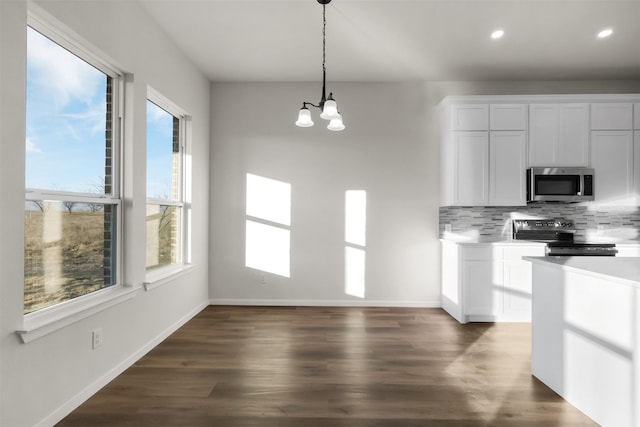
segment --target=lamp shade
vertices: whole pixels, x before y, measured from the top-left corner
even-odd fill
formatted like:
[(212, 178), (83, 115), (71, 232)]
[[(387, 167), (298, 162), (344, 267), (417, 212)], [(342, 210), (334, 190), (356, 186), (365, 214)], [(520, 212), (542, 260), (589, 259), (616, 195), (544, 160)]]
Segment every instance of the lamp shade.
[(314, 122), (312, 120), (310, 112), (306, 107), (304, 107), (300, 109), (298, 119), (295, 123), (297, 126), (302, 127), (309, 127), (313, 126)]
[(337, 104), (334, 99), (329, 98), (329, 99), (325, 101), (322, 113), (320, 115), (321, 119), (329, 120), (338, 119), (339, 115), (337, 108)]
[(338, 117), (330, 120), (329, 124), (326, 128), (332, 131), (340, 131), (345, 129), (345, 125), (343, 123), (342, 118), (340, 114), (338, 114)]

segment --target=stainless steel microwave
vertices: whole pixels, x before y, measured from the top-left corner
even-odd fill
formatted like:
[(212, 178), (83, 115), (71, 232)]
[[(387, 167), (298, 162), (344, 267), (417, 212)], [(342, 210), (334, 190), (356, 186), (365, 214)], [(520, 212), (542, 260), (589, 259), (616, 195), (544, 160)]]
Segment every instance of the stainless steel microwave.
[(590, 201), (594, 200), (594, 169), (581, 167), (535, 167), (527, 170), (526, 182), (527, 188), (527, 202), (577, 202)]

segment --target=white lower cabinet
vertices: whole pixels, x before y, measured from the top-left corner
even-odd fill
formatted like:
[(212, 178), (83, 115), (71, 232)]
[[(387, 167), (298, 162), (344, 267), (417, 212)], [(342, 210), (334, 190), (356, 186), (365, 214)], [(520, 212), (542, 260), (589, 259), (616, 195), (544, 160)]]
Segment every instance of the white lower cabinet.
[(503, 291), (504, 299), (504, 314), (508, 317), (516, 317), (525, 316), (530, 320), (531, 312), (532, 266), (530, 262), (521, 260), (525, 256), (545, 256), (545, 247), (542, 245), (535, 246), (513, 246), (505, 247), (504, 252), (504, 287)]
[(464, 273), (463, 278), (465, 285), (466, 293), (465, 316), (476, 316), (488, 320), (493, 320), (493, 317), (498, 316), (503, 312), (503, 266), (502, 262), (496, 261), (478, 261), (472, 260), (463, 262)]
[(471, 321), (503, 321), (526, 322), (531, 321), (531, 264), (522, 260), (522, 256), (544, 256), (544, 244), (461, 244), (442, 241), (442, 307), (462, 324)]

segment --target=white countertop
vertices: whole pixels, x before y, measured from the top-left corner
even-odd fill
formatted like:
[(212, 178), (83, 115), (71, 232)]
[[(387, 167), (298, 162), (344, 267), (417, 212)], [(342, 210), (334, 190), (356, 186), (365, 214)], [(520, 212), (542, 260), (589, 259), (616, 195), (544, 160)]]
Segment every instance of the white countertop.
[(537, 241), (519, 240), (515, 240), (510, 237), (500, 236), (485, 236), (476, 234), (452, 233), (446, 231), (440, 241), (448, 243), (453, 243), (463, 245), (501, 245), (505, 244), (514, 245), (535, 245), (544, 246), (547, 244), (545, 243)]
[[(533, 240), (515, 240), (509, 236), (494, 236), (480, 235), (476, 233), (457, 233), (445, 232), (439, 241), (465, 245), (490, 245), (494, 244), (525, 245), (546, 245), (546, 243)], [(632, 247), (636, 247), (640, 246), (640, 240), (617, 240), (598, 235), (590, 235), (589, 238), (583, 240), (584, 243), (614, 243), (618, 246)]]
[(451, 243), (461, 245), (466, 245), (470, 246), (479, 245), (522, 245), (533, 246), (531, 245), (540, 246), (546, 246), (546, 243), (534, 241), (503, 239), (489, 238), (483, 239), (483, 238), (464, 240), (459, 240), (442, 238), (441, 241), (445, 243)]
[(640, 287), (640, 257), (618, 257), (580, 256), (574, 257), (568, 256), (566, 257), (523, 257), (523, 260), (529, 261), (536, 264), (554, 267), (573, 272), (610, 280), (620, 283), (638, 287)]

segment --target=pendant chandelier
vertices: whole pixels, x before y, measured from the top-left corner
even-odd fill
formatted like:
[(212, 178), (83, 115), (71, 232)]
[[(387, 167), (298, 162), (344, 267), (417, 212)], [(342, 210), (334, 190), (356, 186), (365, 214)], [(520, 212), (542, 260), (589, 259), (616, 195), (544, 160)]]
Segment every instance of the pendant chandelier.
[(329, 93), (328, 99), (326, 96), (326, 68), (325, 64), (326, 48), (326, 5), (332, 0), (316, 0), (323, 6), (323, 24), (322, 35), (323, 39), (322, 50), (322, 65), (323, 79), (322, 92), (320, 101), (317, 105), (310, 102), (303, 102), (303, 105), (299, 112), (298, 119), (295, 124), (300, 127), (311, 127), (314, 123), (311, 117), (310, 110), (306, 107), (311, 106), (322, 110), (320, 116), (322, 119), (329, 120), (328, 129), (334, 131), (340, 131), (345, 129), (341, 115), (337, 109), (337, 105), (332, 93)]

